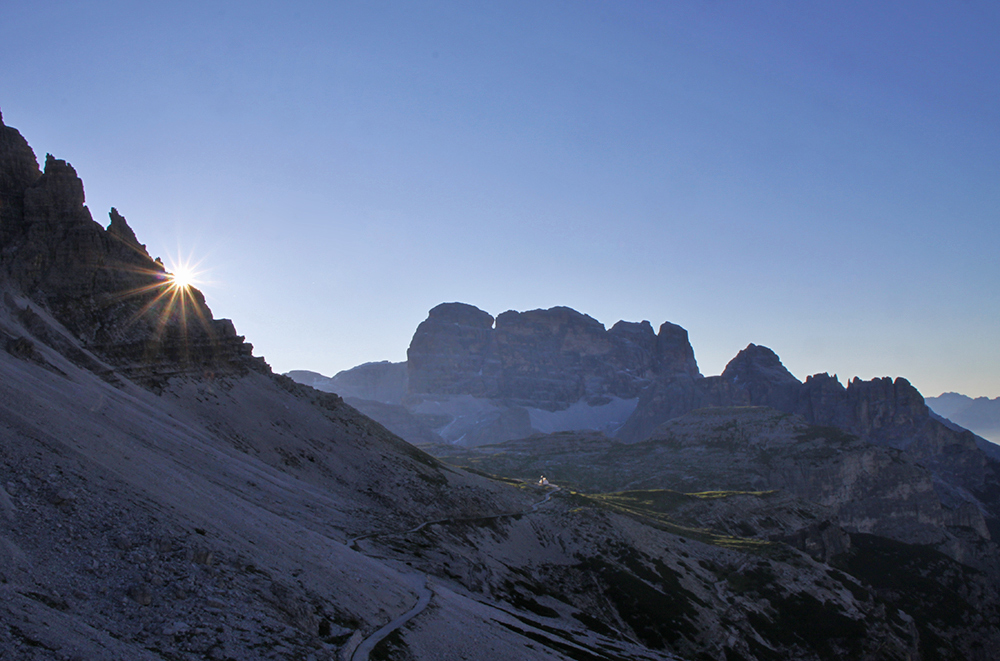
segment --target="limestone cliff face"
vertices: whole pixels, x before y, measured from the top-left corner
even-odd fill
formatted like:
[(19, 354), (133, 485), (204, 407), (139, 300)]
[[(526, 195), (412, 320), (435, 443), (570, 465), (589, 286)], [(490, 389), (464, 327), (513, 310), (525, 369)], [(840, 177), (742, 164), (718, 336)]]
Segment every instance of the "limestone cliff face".
[(649, 323), (618, 322), (609, 330), (593, 318), (566, 307), (521, 312), (507, 311), (496, 318), (468, 304), (450, 303), (435, 307), (416, 331), (408, 351), (409, 390), (411, 394), (462, 395), (501, 400), (512, 405), (557, 411), (583, 399), (594, 406), (608, 402), (608, 397), (635, 398), (656, 377), (677, 374), (693, 378), (700, 377), (686, 331), (670, 323), (662, 325), (658, 336)]
[(665, 322), (660, 326), (656, 341), (656, 371), (658, 375), (667, 377), (676, 376), (684, 376), (698, 379), (701, 375), (698, 369), (693, 350), (686, 330), (680, 326), (669, 322)]
[(491, 315), (473, 306), (461, 303), (444, 303), (431, 310), (427, 319), (418, 326), (407, 353), (408, 390), (413, 393), (468, 394), (478, 397), (494, 398), (499, 396), (500, 365), (496, 353), (496, 339), (492, 329), (494, 320)]
[(844, 388), (837, 379), (826, 374), (809, 377), (800, 390), (799, 401), (795, 404), (805, 415), (816, 423), (836, 426), (847, 429), (861, 436), (881, 439), (890, 444), (905, 445), (913, 430), (929, 417), (929, 412), (919, 392), (904, 378), (893, 379), (886, 377), (865, 381), (855, 378)]
[[(172, 290), (163, 265), (149, 256), (122, 215), (112, 208), (107, 230), (93, 220), (85, 202), (84, 187), (73, 166), (48, 154), (43, 172), (39, 172), (35, 156), (18, 131), (0, 124), (0, 263), (3, 278), (13, 292), (22, 293), (83, 341), (86, 347), (115, 368), (140, 380), (157, 381), (175, 374), (244, 370), (257, 364), (250, 359), (251, 347), (237, 335), (231, 321), (214, 319), (200, 292), (195, 289)], [(21, 314), (38, 326), (44, 318), (25, 306)]]
[(636, 380), (649, 377), (652, 367), (653, 356), (648, 351), (648, 337), (652, 337), (652, 329), (646, 337), (641, 331), (609, 333), (599, 321), (567, 307), (523, 312), (507, 311), (497, 318), (496, 336), (502, 368), (502, 395), (513, 403), (551, 410), (558, 410), (585, 397), (617, 396), (627, 398), (637, 395)]
[(950, 526), (971, 525), (982, 538), (989, 538), (984, 518), (971, 504), (953, 510), (942, 505), (935, 490), (932, 474), (903, 452), (868, 443), (832, 427), (807, 427), (798, 416), (789, 416), (764, 407), (706, 408), (673, 420), (657, 429), (647, 444), (668, 450), (670, 460), (658, 466), (657, 479), (668, 479), (692, 491), (716, 489), (758, 490), (779, 489), (835, 511), (838, 524), (852, 531), (880, 534), (911, 543), (939, 544), (945, 541), (945, 530)]

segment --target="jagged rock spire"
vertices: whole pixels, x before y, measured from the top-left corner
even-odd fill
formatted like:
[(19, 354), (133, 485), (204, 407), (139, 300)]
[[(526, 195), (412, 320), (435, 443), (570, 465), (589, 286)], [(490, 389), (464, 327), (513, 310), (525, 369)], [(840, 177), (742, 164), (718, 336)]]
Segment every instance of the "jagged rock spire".
[[(41, 173), (34, 152), (16, 129), (0, 125), (0, 261), (0, 271), (17, 289), (51, 312), (61, 324), (83, 342), (86, 347), (130, 377), (146, 382), (176, 374), (222, 373), (259, 366), (250, 360), (251, 348), (235, 331), (230, 321), (215, 319), (198, 289), (171, 290), (162, 265), (150, 257), (122, 215), (112, 207), (108, 228), (94, 221), (85, 205), (84, 185), (72, 165), (48, 153)], [(181, 298), (185, 305), (172, 305)]]

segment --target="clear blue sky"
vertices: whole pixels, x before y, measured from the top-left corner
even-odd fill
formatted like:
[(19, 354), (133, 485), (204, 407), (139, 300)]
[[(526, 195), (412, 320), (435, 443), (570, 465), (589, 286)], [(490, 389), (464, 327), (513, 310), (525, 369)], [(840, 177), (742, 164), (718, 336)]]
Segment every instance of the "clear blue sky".
[(0, 110), (44, 159), (46, 151), (71, 162), (83, 178), (91, 212), (104, 225), (111, 205), (121, 210), (153, 256), (201, 259), (205, 294), (216, 316), (230, 317), (277, 371), (306, 368), (328, 374), (369, 360), (403, 360), (411, 334), (430, 308), (443, 301), (465, 301), (493, 313), (568, 305), (610, 325), (619, 319), (675, 322), (688, 329), (703, 374), (716, 374), (748, 342), (770, 346), (798, 378), (823, 370), (849, 377), (906, 376), (927, 396), (953, 389), (973, 396), (1000, 396), (1000, 9), (988, 0), (929, 2), (299, 2), (75, 2), (6, 0), (0, 25)]

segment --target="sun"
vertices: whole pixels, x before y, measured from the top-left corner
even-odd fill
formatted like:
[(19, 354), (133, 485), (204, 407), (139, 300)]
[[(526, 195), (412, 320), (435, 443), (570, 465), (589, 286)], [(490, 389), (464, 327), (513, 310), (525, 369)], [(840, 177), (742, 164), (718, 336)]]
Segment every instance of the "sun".
[(165, 283), (169, 291), (176, 292), (185, 292), (204, 283), (201, 279), (202, 272), (198, 267), (201, 262), (194, 262), (190, 259), (170, 259), (165, 274)]
[(197, 282), (197, 276), (196, 272), (186, 265), (179, 265), (174, 268), (173, 272), (168, 274), (168, 280), (172, 288), (177, 289), (187, 289), (193, 287)]
[(156, 258), (151, 268), (134, 270), (145, 276), (145, 284), (120, 293), (121, 298), (140, 296), (144, 299), (132, 315), (131, 323), (149, 314), (155, 325), (155, 333), (158, 338), (165, 332), (168, 325), (178, 328), (186, 344), (190, 319), (211, 337), (215, 330), (203, 294), (195, 288), (204, 286), (203, 274), (207, 272), (200, 268), (201, 262), (183, 258), (169, 259), (166, 264), (160, 258)]

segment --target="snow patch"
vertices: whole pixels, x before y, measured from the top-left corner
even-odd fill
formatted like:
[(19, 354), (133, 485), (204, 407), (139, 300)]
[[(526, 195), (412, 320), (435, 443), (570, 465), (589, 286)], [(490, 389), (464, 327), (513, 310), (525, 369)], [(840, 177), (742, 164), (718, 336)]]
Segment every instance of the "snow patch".
[(541, 433), (551, 433), (563, 431), (588, 430), (601, 431), (612, 436), (624, 423), (637, 407), (638, 398), (626, 399), (611, 397), (609, 403), (592, 407), (583, 398), (564, 410), (554, 412), (535, 408), (528, 408), (532, 427)]

